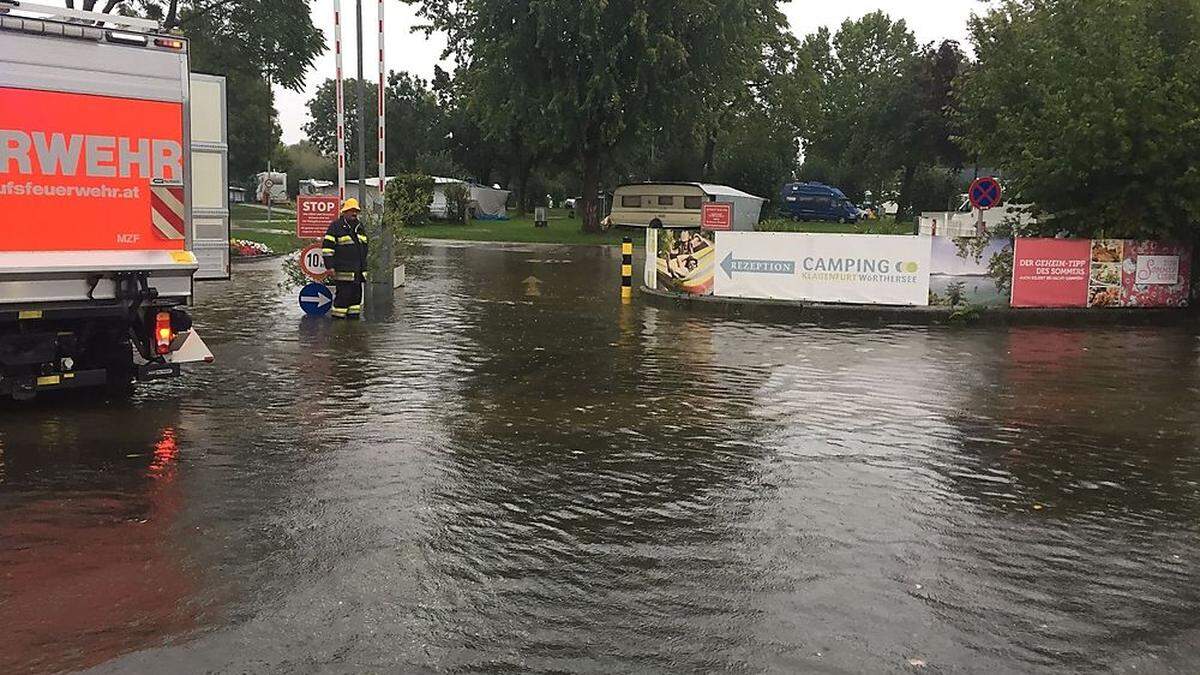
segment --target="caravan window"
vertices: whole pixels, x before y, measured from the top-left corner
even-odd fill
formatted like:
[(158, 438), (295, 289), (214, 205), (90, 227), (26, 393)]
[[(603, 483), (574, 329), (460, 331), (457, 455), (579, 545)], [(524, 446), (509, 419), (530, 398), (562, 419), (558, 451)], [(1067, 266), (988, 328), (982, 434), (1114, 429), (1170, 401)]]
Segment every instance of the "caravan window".
[(688, 209), (702, 209), (703, 197), (697, 196), (686, 196), (684, 199), (684, 206)]
[(642, 198), (638, 196), (622, 196), (622, 207), (627, 208), (640, 208)]
[(674, 196), (658, 196), (658, 206), (674, 206)]

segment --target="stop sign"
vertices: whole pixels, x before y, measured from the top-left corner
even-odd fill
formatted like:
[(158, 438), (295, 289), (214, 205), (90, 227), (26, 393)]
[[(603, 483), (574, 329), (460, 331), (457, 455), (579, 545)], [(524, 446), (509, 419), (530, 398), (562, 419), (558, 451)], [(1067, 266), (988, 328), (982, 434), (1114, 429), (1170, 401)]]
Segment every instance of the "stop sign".
[(302, 239), (318, 239), (323, 237), (331, 221), (337, 217), (339, 204), (338, 196), (307, 196), (303, 195), (297, 197), (297, 236)]

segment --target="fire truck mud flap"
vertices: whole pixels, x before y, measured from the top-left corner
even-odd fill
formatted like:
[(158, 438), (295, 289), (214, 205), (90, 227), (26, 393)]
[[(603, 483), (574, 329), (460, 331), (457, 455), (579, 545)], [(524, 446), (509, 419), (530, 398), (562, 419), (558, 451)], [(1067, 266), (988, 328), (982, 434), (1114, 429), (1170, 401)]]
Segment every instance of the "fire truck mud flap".
[(137, 380), (142, 381), (150, 381), (175, 377), (181, 375), (181, 366), (185, 364), (198, 363), (211, 363), (215, 360), (213, 355), (196, 331), (190, 330), (178, 335), (170, 353), (161, 360), (140, 365), (137, 370)]

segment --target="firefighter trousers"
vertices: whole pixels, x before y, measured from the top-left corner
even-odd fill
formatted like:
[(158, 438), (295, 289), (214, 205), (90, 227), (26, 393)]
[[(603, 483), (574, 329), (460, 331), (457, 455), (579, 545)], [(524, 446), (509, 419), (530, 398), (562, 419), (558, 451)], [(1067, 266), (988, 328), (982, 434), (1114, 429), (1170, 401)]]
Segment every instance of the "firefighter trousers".
[(363, 292), (362, 281), (345, 281), (337, 280), (335, 284), (335, 296), (331, 316), (335, 318), (358, 318), (362, 312), (362, 298)]

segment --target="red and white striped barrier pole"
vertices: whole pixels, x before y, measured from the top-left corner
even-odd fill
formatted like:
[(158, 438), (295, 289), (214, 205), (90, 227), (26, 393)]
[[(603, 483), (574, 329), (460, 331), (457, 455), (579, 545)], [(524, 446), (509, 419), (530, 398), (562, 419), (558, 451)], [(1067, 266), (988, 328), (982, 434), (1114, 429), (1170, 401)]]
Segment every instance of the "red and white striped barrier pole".
[(334, 16), (335, 67), (336, 75), (335, 85), (336, 95), (336, 123), (337, 145), (338, 190), (339, 202), (345, 201), (346, 171), (344, 91), (344, 84), (342, 58), (341, 19), (341, 0), (333, 0)]
[(378, 88), (377, 93), (378, 109), (377, 113), (378, 121), (378, 149), (379, 191), (381, 203), (383, 199), (386, 176), (385, 159), (386, 155), (385, 146), (385, 114), (386, 72), (385, 59), (384, 6), (385, 0), (378, 0), (377, 4), (378, 24)]

